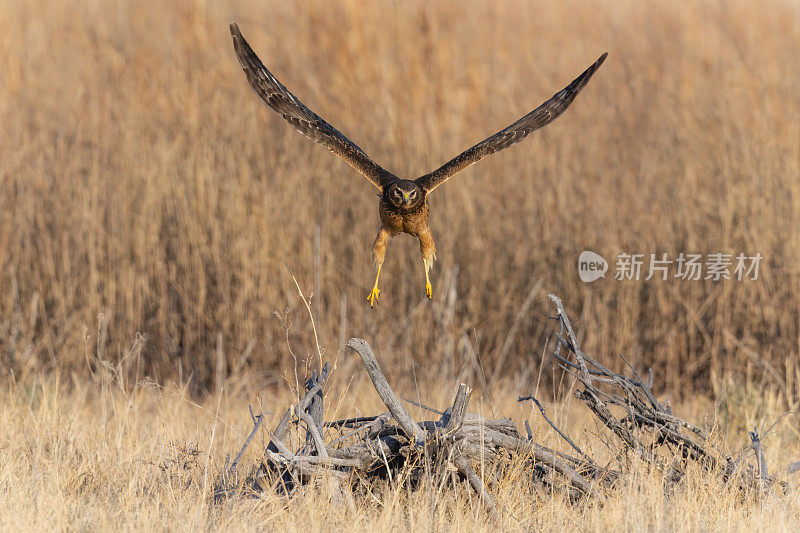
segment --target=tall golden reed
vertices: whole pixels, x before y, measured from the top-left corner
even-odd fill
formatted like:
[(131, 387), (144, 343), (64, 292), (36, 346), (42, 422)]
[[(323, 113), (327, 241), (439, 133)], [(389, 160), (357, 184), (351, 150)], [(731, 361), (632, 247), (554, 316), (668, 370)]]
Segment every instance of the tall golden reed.
[[(640, 365), (652, 364), (674, 393), (699, 391), (729, 372), (772, 383), (792, 406), (800, 393), (798, 354), (800, 338), (800, 29), (798, 8), (788, 2), (692, 1), (676, 6), (658, 1), (461, 3), (320, 1), (302, 2), (119, 2), (10, 1), (0, 5), (0, 368), (17, 376), (54, 369), (85, 374), (102, 359), (115, 363), (128, 355), (137, 331), (147, 335), (140, 361), (129, 372), (192, 381), (196, 393), (207, 389), (218, 371), (270, 371), (291, 361), (285, 338), (300, 355), (313, 354), (313, 336), (286, 265), (312, 300), (322, 345), (335, 353), (343, 335), (369, 338), (387, 364), (410, 378), (436, 368), (454, 375), (480, 366), (486, 375), (516, 375), (523, 384), (537, 368), (551, 324), (544, 292), (558, 292), (579, 320), (586, 350), (601, 355), (624, 352)], [(433, 303), (425, 301), (422, 266), (414, 240), (399, 237), (390, 244), (380, 309), (372, 312), (364, 300), (372, 282), (371, 243), (378, 228), (375, 190), (328, 152), (296, 134), (252, 95), (234, 58), (227, 27), (235, 19), (272, 71), (305, 102), (387, 168), (402, 176), (416, 177), (519, 117), (568, 82), (605, 50), (610, 59), (564, 117), (520, 145), (477, 164), (431, 197), (438, 249)], [(618, 253), (761, 253), (764, 257), (758, 281), (579, 281), (577, 255), (588, 248), (613, 263)]]

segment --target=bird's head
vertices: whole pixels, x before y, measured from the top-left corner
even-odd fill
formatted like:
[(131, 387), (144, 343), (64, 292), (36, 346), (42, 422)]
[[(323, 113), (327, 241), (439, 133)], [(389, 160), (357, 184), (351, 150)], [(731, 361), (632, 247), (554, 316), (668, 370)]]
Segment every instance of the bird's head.
[(424, 192), (414, 181), (408, 180), (399, 180), (389, 185), (384, 192), (384, 197), (391, 205), (400, 210), (412, 210), (416, 208), (424, 202)]

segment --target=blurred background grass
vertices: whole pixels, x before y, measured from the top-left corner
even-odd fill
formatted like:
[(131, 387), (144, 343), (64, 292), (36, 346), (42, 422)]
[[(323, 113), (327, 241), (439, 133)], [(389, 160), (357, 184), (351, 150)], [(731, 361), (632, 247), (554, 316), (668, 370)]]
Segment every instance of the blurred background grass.
[[(311, 301), (322, 346), (333, 357), (348, 336), (368, 339), (395, 380), (512, 378), (520, 385), (556, 383), (558, 374), (536, 375), (553, 325), (545, 293), (558, 292), (576, 321), (587, 351), (616, 366), (615, 352), (625, 352), (636, 366), (654, 366), (658, 387), (679, 396), (710, 392), (734, 381), (775, 388), (790, 408), (800, 395), (800, 215), (800, 8), (791, 2), (689, 1), (679, 6), (660, 1), (462, 3), (313, 1), (303, 2), (77, 2), (33, 0), (0, 3), (0, 372), (22, 377), (55, 370), (81, 378), (110, 363), (133, 377), (186, 382), (199, 395), (232, 373), (249, 374), (263, 384), (315, 349), (311, 326), (286, 265)], [(406, 235), (391, 241), (382, 277), (382, 306), (373, 312), (364, 300), (374, 279), (370, 249), (379, 224), (374, 188), (339, 159), (296, 133), (253, 96), (233, 55), (227, 24), (234, 19), (266, 64), (301, 100), (351, 138), (388, 170), (413, 179), (515, 120), (568, 83), (605, 50), (610, 58), (563, 118), (519, 145), (472, 166), (433, 195), (431, 225), (438, 247), (433, 303), (427, 302), (417, 243)], [(614, 262), (618, 253), (759, 253), (764, 257), (758, 281), (600, 281), (584, 285), (577, 276), (577, 257), (588, 248)]]

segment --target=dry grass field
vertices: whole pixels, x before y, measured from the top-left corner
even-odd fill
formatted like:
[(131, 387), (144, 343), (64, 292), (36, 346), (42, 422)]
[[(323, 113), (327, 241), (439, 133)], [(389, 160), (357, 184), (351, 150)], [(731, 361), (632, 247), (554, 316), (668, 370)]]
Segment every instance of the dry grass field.
[[(0, 525), (3, 530), (238, 530), (315, 531), (320, 530), (497, 531), (497, 527), (467, 488), (457, 491), (408, 490), (398, 485), (386, 485), (382, 498), (356, 498), (354, 509), (331, 506), (325, 483), (291, 500), (268, 492), (262, 499), (237, 498), (220, 505), (210, 504), (211, 483), (223, 467), (225, 454), (236, 454), (252, 424), (241, 398), (260, 399), (265, 407), (287, 403), (287, 395), (258, 394), (250, 385), (231, 382), (225, 391), (193, 403), (186, 387), (143, 385), (124, 391), (114, 378), (68, 387), (56, 378), (24, 385), (4, 384), (0, 393), (0, 492), (3, 502)], [(489, 485), (504, 513), (501, 529), (517, 531), (544, 530), (714, 531), (745, 530), (796, 531), (800, 525), (800, 503), (796, 497), (797, 482), (789, 480), (794, 494), (768, 496), (760, 500), (723, 486), (719, 479), (699, 472), (691, 473), (678, 489), (667, 493), (662, 477), (637, 469), (615, 489), (604, 491), (598, 500), (570, 505), (562, 495), (553, 496), (533, 486), (513, 465), (497, 481)], [(364, 371), (350, 382), (334, 375), (334, 385), (327, 394), (334, 399), (347, 391), (347, 405), (335, 401), (330, 405), (337, 414), (376, 413), (382, 408)], [(528, 404), (517, 404), (515, 395), (501, 392), (490, 405), (473, 398), (472, 411), (499, 412), (517, 419), (530, 418), (537, 441), (559, 447), (558, 438)], [(552, 405), (551, 414), (559, 424), (581, 437), (577, 442), (590, 453), (603, 453), (603, 444), (594, 437), (595, 426), (585, 410), (561, 403)], [(796, 432), (783, 430), (766, 440), (769, 469), (777, 473), (800, 455)], [(711, 406), (696, 402), (675, 407), (686, 418), (701, 420), (714, 413)], [(762, 415), (773, 419), (781, 413), (775, 394), (761, 398)], [(267, 441), (263, 431), (250, 447), (244, 462), (256, 462)], [(752, 405), (735, 402), (731, 406), (753, 423)], [(442, 407), (453, 398), (425, 395), (424, 402)], [(741, 434), (724, 439), (733, 450), (745, 443)], [(268, 415), (268, 427), (273, 428), (279, 415)]]
[[(623, 351), (637, 368), (654, 367), (658, 394), (670, 394), (687, 418), (713, 417), (732, 450), (746, 442), (745, 430), (800, 405), (800, 8), (793, 2), (696, 1), (524, 2), (191, 1), (6, 0), (0, 4), (0, 480), (2, 529), (223, 528), (320, 529), (377, 526), (450, 530), (491, 527), (473, 501), (397, 489), (383, 502), (360, 502), (356, 514), (314, 505), (315, 497), (209, 505), (210, 481), (249, 429), (247, 403), (259, 398), (276, 413), (286, 404), (296, 364), (315, 352), (314, 333), (289, 269), (310, 302), (325, 359), (337, 360), (337, 394), (353, 379), (341, 412), (379, 408), (342, 341), (354, 335), (370, 341), (399, 391), (444, 405), (460, 380), (476, 386), (495, 414), (536, 420), (529, 406), (516, 406), (516, 395), (538, 386), (560, 407), (563, 423), (592, 432), (589, 417), (568, 417), (567, 382), (545, 353), (553, 325), (545, 293), (558, 293), (574, 316), (586, 351), (608, 358)], [(382, 274), (381, 307), (372, 311), (365, 300), (374, 278), (370, 248), (378, 227), (376, 190), (346, 164), (294, 131), (252, 95), (233, 52), (227, 26), (234, 19), (276, 77), (391, 172), (415, 178), (520, 117), (572, 80), (605, 50), (609, 59), (563, 117), (521, 144), (481, 161), (433, 193), (431, 226), (438, 246), (433, 302), (427, 302), (417, 242), (405, 235), (392, 240)], [(503, 524), (509, 529), (745, 529), (769, 523), (797, 530), (798, 504), (778, 496), (755, 504), (699, 474), (680, 493), (665, 497), (659, 480), (643, 472), (598, 504), (576, 508), (558, 499), (534, 497), (519, 479), (504, 479), (495, 491), (516, 518)], [(616, 280), (613, 263), (621, 252), (676, 256), (680, 253), (763, 255), (756, 281)], [(800, 458), (796, 420), (786, 419), (781, 432), (767, 441), (775, 469)], [(594, 250), (611, 263), (606, 278), (587, 285), (578, 278), (577, 261), (582, 250)], [(449, 392), (447, 398), (425, 394), (433, 382)]]

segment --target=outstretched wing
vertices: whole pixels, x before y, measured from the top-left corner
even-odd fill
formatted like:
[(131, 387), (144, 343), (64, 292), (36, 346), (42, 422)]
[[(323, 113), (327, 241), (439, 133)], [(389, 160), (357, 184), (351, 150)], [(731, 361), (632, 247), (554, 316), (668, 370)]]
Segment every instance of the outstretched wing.
[(230, 23), (230, 29), (235, 51), (251, 87), (258, 97), (269, 107), (278, 113), (295, 129), (316, 142), (322, 144), (366, 177), (372, 184), (380, 189), (398, 178), (382, 168), (371, 159), (354, 143), (303, 104), (283, 85), (266, 68), (242, 35), (236, 23)]
[(599, 59), (570, 84), (540, 106), (511, 125), (465, 151), (446, 163), (438, 169), (415, 180), (416, 183), (428, 193), (457, 173), (486, 156), (509, 147), (521, 141), (532, 132), (547, 125), (564, 112), (587, 83), (606, 58), (607, 53), (603, 53)]

